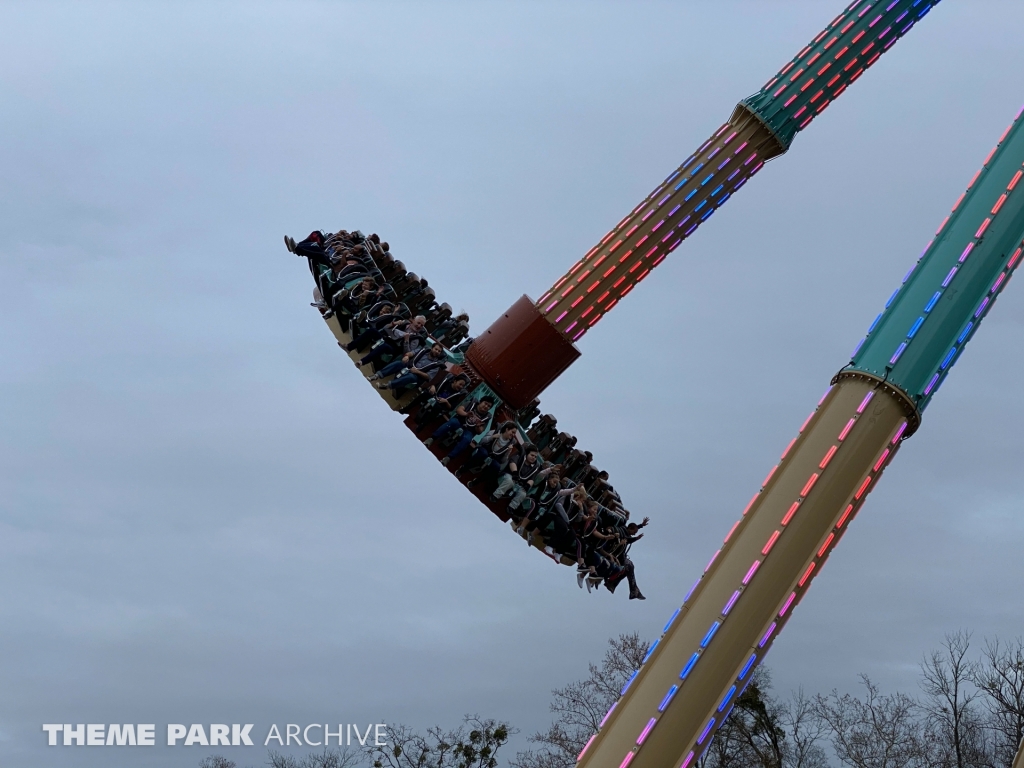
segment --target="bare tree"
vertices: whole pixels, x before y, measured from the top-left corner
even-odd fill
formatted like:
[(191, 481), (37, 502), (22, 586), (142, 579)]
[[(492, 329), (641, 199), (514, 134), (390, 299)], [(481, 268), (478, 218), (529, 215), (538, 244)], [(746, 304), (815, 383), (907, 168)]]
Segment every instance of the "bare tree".
[(972, 682), (975, 675), (974, 664), (968, 657), (971, 634), (962, 630), (946, 635), (941, 649), (933, 651), (921, 664), (921, 686), (926, 697), (924, 709), (930, 742), (932, 764), (937, 768), (988, 768), (992, 765), (991, 752), (983, 715), (976, 701), (980, 694)]
[(781, 724), (788, 734), (788, 746), (785, 751), (784, 760), (785, 768), (828, 768), (829, 762), (825, 753), (819, 743), (827, 734), (828, 726), (817, 714), (814, 700), (805, 695), (805, 691), (801, 688), (792, 694), (781, 714)]
[(848, 694), (840, 695), (835, 690), (827, 697), (818, 695), (815, 700), (815, 710), (830, 732), (832, 745), (839, 760), (845, 765), (855, 768), (929, 768), (928, 747), (921, 732), (918, 703), (902, 692), (883, 696), (867, 676), (862, 675), (861, 679), (866, 690), (865, 700), (861, 700)]
[(462, 725), (455, 729), (445, 731), (436, 726), (429, 729), (424, 736), (403, 725), (388, 726), (388, 745), (367, 747), (366, 752), (374, 768), (494, 768), (498, 765), (497, 756), (500, 749), (516, 731), (507, 724), (477, 716), (466, 716)]
[(1018, 637), (1004, 646), (998, 639), (987, 641), (980, 662), (974, 667), (973, 683), (984, 693), (989, 713), (989, 725), (993, 732), (995, 743), (993, 748), (996, 765), (1008, 768), (1013, 762), (1018, 746), (1024, 739), (1024, 638)]
[[(269, 753), (267, 765), (271, 768), (355, 768), (362, 762), (360, 754), (349, 751), (347, 747), (342, 749), (330, 749), (325, 746), (322, 752), (308, 754), (300, 758), (289, 755), (283, 755), (272, 750)], [(208, 768), (235, 768), (232, 762), (229, 766), (211, 766)]]
[(577, 757), (592, 734), (596, 732), (602, 718), (618, 697), (628, 677), (639, 668), (650, 646), (635, 633), (621, 635), (608, 641), (609, 646), (600, 665), (590, 664), (588, 677), (552, 691), (553, 700), (549, 708), (557, 717), (547, 731), (532, 735), (529, 740), (540, 747), (537, 751), (532, 750), (520, 753), (509, 763), (514, 768), (574, 768)]
[(236, 768), (236, 763), (220, 755), (211, 755), (200, 761), (199, 768)]

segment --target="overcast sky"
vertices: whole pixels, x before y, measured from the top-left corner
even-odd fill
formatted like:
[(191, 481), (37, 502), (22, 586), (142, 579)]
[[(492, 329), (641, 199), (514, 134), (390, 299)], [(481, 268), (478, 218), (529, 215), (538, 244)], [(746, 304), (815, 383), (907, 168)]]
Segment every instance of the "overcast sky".
[[(573, 574), (527, 548), (437, 465), (354, 371), (309, 303), (312, 285), (305, 263), (284, 251), (281, 235), (342, 227), (378, 233), (480, 332), (522, 293), (537, 297), (836, 15), (840, 2), (556, 2), (552, 3), (2, 3), (0, 14), (0, 763), (6, 768), (194, 765), (211, 750), (46, 748), (41, 723), (158, 723), (255, 723), (261, 737), (271, 723), (372, 722), (454, 725), (465, 712), (507, 719), (527, 733), (546, 726), (549, 689), (584, 675), (611, 635), (635, 630), (652, 639), (1024, 100), (1024, 4), (1010, 0), (946, 0), (579, 344), (584, 355), (541, 399), (608, 472), (634, 515), (653, 519), (633, 553), (646, 602), (578, 591)], [(853, 689), (860, 671), (887, 689), (914, 689), (920, 656), (956, 628), (1007, 638), (1024, 632), (1023, 287), (1010, 286), (770, 654), (777, 690)], [(263, 748), (225, 751), (240, 764), (264, 762)]]

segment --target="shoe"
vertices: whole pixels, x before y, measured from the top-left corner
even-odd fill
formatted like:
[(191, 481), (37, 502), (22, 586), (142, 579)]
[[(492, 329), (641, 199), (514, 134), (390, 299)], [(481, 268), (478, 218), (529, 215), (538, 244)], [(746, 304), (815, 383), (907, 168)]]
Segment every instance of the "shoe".
[(583, 583), (586, 576), (586, 571), (578, 570), (577, 573), (577, 580), (578, 586), (581, 590), (583, 587)]
[(327, 310), (327, 311), (323, 313), (322, 317), (326, 320), (331, 318), (335, 315), (334, 314), (333, 310)]
[(290, 242), (290, 238), (286, 235), (284, 237), (284, 243), (288, 251), (294, 253), (294, 246), (292, 242)]
[(470, 480), (465, 484), (467, 488), (473, 487), (474, 486), (479, 483), (479, 478), (474, 478)]
[(376, 385), (378, 390), (385, 390), (389, 389), (389, 384), (385, 383), (381, 383)]
[(477, 467), (474, 467), (469, 470), (474, 474), (479, 474), (483, 471), (484, 467), (485, 466), (481, 466)]
[(422, 444), (427, 447), (430, 447), (433, 443), (433, 439), (432, 437), (428, 437), (422, 441)]
[(446, 456), (447, 457), (442, 458), (440, 463), (444, 466), (448, 466), (448, 465), (450, 461), (450, 457)]
[(381, 378), (380, 374), (378, 373), (374, 373), (374, 374), (370, 376), (367, 380), (372, 382), (377, 380)]
[(588, 593), (592, 593), (593, 587), (592, 582), (590, 578), (585, 579), (585, 580)]
[(629, 600), (635, 599), (642, 600), (646, 599), (644, 595), (638, 590), (634, 591), (636, 592), (631, 592), (629, 596)]

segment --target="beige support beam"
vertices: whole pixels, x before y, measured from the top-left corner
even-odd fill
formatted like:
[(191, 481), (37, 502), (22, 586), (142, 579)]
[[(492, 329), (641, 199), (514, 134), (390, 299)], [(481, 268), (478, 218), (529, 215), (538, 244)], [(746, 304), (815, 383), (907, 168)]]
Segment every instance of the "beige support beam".
[(812, 414), (733, 529), (673, 621), (584, 752), (578, 765), (593, 768), (687, 768), (695, 764), (776, 636), (899, 445), (901, 438), (917, 424), (915, 408), (899, 393), (872, 378), (859, 376), (839, 379)]

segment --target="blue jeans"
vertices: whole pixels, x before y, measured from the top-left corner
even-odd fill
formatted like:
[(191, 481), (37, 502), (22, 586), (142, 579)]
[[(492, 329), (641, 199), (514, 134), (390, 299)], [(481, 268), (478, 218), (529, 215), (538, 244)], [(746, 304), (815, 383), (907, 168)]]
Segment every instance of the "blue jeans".
[[(464, 429), (463, 433), (447, 456), (453, 458), (465, 450), (476, 435), (471, 429)], [(433, 439), (441, 439), (457, 429), (463, 428), (462, 424), (457, 417), (452, 417), (438, 428), (431, 436)]]

